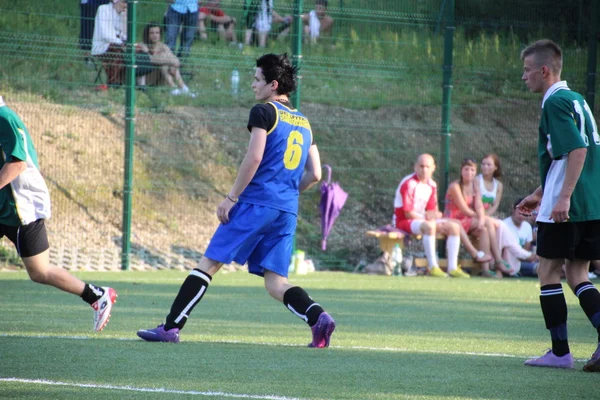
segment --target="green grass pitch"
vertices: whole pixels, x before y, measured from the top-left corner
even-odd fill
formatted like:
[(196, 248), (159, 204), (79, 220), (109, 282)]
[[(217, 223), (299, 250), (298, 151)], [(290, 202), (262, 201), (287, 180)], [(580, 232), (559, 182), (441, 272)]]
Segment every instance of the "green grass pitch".
[(575, 370), (538, 369), (522, 366), (526, 357), (542, 354), (549, 344), (539, 305), (539, 287), (535, 279), (505, 280), (482, 279), (458, 280), (417, 277), (379, 277), (327, 272), (291, 277), (290, 281), (301, 286), (336, 319), (337, 327), (329, 349), (306, 349), (311, 336), (308, 326), (267, 295), (261, 279), (242, 272), (217, 275), (202, 302), (196, 307), (177, 344), (143, 342), (135, 335), (137, 329), (153, 327), (163, 320), (187, 272), (163, 271), (159, 272), (77, 273), (84, 280), (114, 287), (120, 293), (110, 322), (102, 333), (92, 333), (92, 311), (80, 299), (29, 281), (24, 272), (0, 272), (0, 398), (39, 399), (269, 399), (281, 400), (352, 399), (596, 399), (600, 392), (600, 375), (582, 372), (583, 363), (594, 352), (597, 336), (572, 293), (564, 286), (569, 308), (569, 332), (572, 351), (577, 361)]

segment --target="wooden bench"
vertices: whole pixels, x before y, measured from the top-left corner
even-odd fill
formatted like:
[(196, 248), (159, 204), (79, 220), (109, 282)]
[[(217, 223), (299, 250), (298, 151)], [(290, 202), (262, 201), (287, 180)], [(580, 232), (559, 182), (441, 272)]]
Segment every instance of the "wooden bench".
[[(405, 241), (408, 239), (420, 240), (422, 235), (413, 235), (409, 236), (401, 232), (394, 231), (390, 232), (371, 230), (366, 232), (366, 236), (378, 238), (379, 242), (379, 246), (382, 251), (391, 254), (395, 246), (398, 245), (403, 249), (405, 248)], [(458, 260), (458, 264), (463, 268), (470, 270), (472, 276), (481, 271), (480, 265), (476, 263), (470, 258), (463, 258)], [(413, 260), (413, 266), (417, 268), (425, 268), (428, 266), (427, 259), (423, 257), (415, 257)], [(440, 268), (447, 271), (447, 259), (442, 258), (438, 259)], [(445, 239), (444, 235), (438, 235), (436, 239)]]
[(407, 236), (401, 232), (394, 232), (372, 231), (367, 231), (365, 235), (379, 239), (379, 243), (380, 249), (384, 252), (391, 253), (394, 247), (398, 244), (402, 248), (404, 248), (404, 238)]

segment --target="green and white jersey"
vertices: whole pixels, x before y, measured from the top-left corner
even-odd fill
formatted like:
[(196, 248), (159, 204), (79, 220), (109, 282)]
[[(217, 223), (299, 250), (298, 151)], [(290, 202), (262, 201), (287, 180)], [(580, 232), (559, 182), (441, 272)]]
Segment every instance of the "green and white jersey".
[(37, 155), (28, 132), (24, 124), (15, 112), (6, 106), (0, 96), (0, 169), (7, 162), (17, 160), (25, 161), (28, 167), (20, 175), (7, 185), (0, 189), (0, 224), (12, 226), (26, 225), (39, 219), (48, 219), (51, 215), (51, 211), (49, 191), (39, 170)]
[(538, 147), (539, 163), (543, 194), (537, 221), (542, 222), (555, 222), (550, 219), (551, 212), (558, 198), (564, 182), (568, 156), (571, 151), (580, 148), (587, 148), (587, 155), (581, 174), (571, 197), (569, 220), (573, 222), (600, 220), (600, 191), (597, 187), (600, 183), (600, 155), (598, 149), (600, 142), (597, 126), (589, 106), (580, 94), (572, 91), (568, 87), (565, 80), (554, 84), (546, 91), (542, 104), (542, 113), (539, 128), (539, 143)]

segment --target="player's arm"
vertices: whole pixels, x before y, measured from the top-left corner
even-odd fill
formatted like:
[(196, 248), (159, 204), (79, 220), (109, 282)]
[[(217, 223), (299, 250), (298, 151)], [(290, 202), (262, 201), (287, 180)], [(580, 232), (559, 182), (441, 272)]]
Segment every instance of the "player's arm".
[(426, 220), (433, 221), (442, 218), (443, 214), (439, 211), (438, 204), (437, 187), (432, 191), (432, 192), (430, 197), (426, 205), (425, 218)]
[(425, 219), (425, 215), (422, 214), (414, 210), (414, 196), (416, 195), (416, 191), (414, 185), (409, 182), (402, 185), (400, 189), (400, 196), (402, 197), (403, 209), (406, 219)]
[(587, 148), (579, 148), (572, 151), (568, 154), (566, 171), (565, 172), (565, 178), (557, 201), (553, 208), (551, 215), (552, 220), (556, 222), (562, 222), (567, 221), (570, 207), (570, 199), (579, 178), (585, 162), (587, 152)]
[(227, 196), (219, 205), (217, 209), (217, 217), (221, 223), (227, 223), (229, 220), (229, 212), (238, 199), (239, 195), (244, 191), (254, 176), (262, 160), (266, 143), (267, 132), (264, 128), (252, 127), (251, 133), (251, 137), (247, 152), (241, 164), (235, 181)]
[(235, 199), (243, 192), (254, 176), (262, 160), (266, 143), (267, 131), (261, 128), (253, 127), (251, 133), (251, 137), (247, 152), (240, 166), (237, 177), (232, 188), (229, 192), (229, 196)]
[(519, 210), (521, 214), (527, 217), (531, 215), (532, 211), (538, 207), (542, 199), (543, 191), (541, 184), (533, 193), (526, 197), (517, 205), (517, 209)]
[(316, 144), (312, 144), (309, 149), (307, 160), (305, 165), (305, 169), (299, 184), (299, 191), (301, 192), (309, 188), (318, 182), (321, 178), (322, 168), (321, 169), (320, 155)]
[(474, 185), (474, 207), (476, 215), (479, 221), (480, 227), (483, 227), (483, 222), (485, 219), (485, 215), (486, 217), (485, 211), (482, 200), (480, 189), (478, 185)]
[(6, 162), (0, 170), (0, 189), (5, 187), (7, 185), (27, 169), (27, 163), (24, 161), (15, 159), (12, 161)]
[(486, 214), (489, 215), (493, 215), (497, 211), (501, 201), (503, 192), (503, 184), (500, 182), (498, 182), (497, 192), (494, 201), (490, 207), (486, 210)]
[(451, 197), (454, 203), (462, 214), (469, 217), (477, 217), (477, 213), (469, 207), (465, 200), (463, 195), (457, 182), (453, 182), (448, 189), (449, 196)]

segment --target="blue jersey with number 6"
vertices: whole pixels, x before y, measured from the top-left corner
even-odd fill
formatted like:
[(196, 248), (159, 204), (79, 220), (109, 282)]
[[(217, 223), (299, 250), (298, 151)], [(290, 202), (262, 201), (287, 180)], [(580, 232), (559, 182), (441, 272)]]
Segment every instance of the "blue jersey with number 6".
[(263, 158), (255, 175), (247, 187), (239, 197), (241, 202), (272, 207), (280, 210), (297, 214), (298, 207), (299, 185), (312, 141), (312, 134), (310, 125), (306, 117), (298, 111), (287, 107), (277, 102), (270, 102), (266, 103), (275, 108), (276, 116), (274, 125), (267, 133), (267, 138)]

